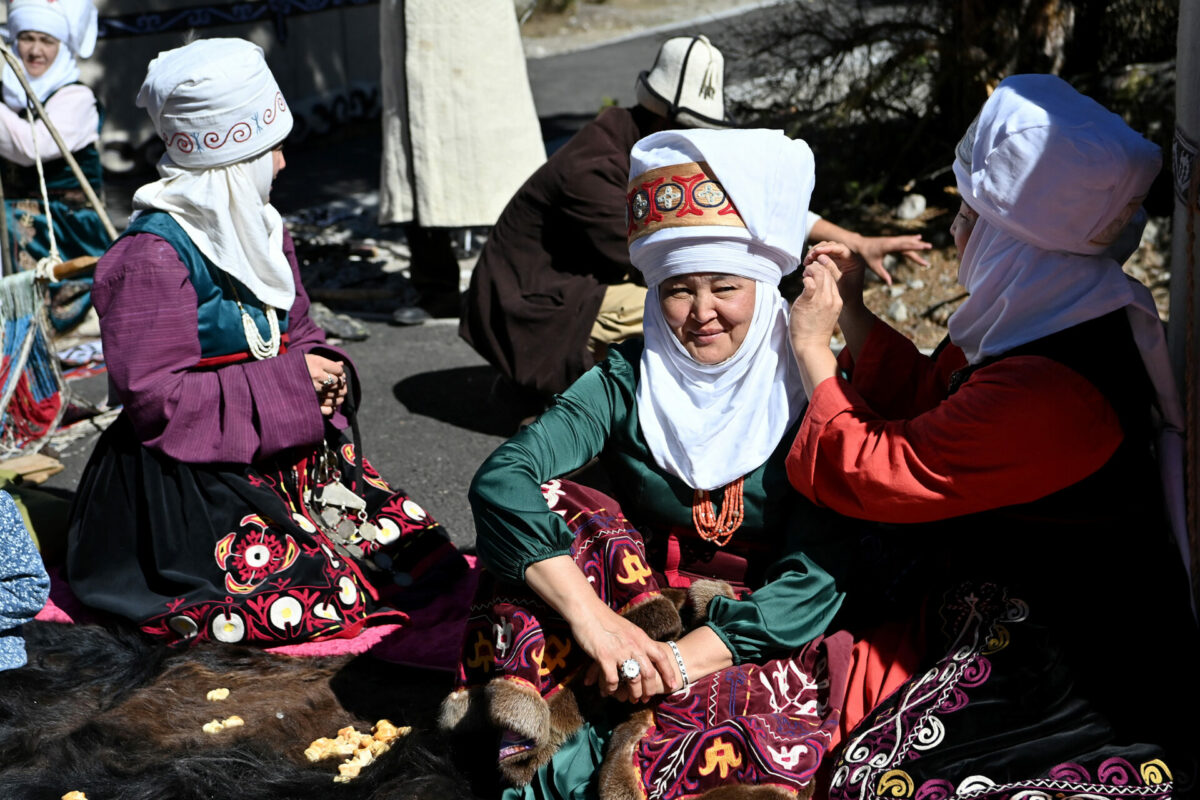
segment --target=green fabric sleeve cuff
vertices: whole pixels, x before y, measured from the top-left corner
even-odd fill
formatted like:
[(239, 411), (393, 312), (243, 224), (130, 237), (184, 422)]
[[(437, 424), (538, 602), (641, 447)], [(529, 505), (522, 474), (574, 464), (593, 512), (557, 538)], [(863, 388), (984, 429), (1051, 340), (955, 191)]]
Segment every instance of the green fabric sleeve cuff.
[(529, 555), (518, 563), (518, 573), (522, 582), (526, 579), (524, 577), (527, 569), (530, 565), (559, 556), (571, 554), (569, 549), (562, 549), (543, 553)]
[(733, 663), (734, 666), (740, 665), (744, 660), (740, 655), (728, 636), (724, 632), (724, 631), (712, 622), (704, 624), (716, 634), (732, 655)]

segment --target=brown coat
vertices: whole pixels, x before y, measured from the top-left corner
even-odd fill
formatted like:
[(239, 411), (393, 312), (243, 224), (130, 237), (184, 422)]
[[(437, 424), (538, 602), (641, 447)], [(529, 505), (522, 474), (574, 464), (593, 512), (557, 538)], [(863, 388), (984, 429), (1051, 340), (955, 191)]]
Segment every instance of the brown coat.
[(520, 386), (548, 395), (562, 391), (594, 362), (586, 345), (607, 285), (639, 278), (630, 263), (626, 241), (625, 198), (632, 145), (650, 130), (654, 117), (640, 108), (608, 108), (560, 148), (513, 196), (490, 233), (471, 277), (459, 334), (493, 365)]

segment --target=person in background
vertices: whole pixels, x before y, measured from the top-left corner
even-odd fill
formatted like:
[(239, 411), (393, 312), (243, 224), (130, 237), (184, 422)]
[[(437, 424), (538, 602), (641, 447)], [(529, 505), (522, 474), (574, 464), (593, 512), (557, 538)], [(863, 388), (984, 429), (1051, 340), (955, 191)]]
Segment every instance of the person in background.
[[(735, 126), (724, 114), (724, 61), (721, 52), (703, 35), (670, 38), (661, 45), (651, 69), (640, 74), (635, 82), (636, 106), (607, 108), (552, 155), (515, 193), (490, 231), (473, 272), (465, 299), (459, 334), (501, 373), (501, 383), (525, 414), (540, 411), (552, 395), (562, 391), (594, 363), (603, 360), (609, 346), (641, 332), (646, 286), (631, 262), (627, 245), (626, 196), (630, 149), (638, 139), (664, 129), (719, 129)], [(839, 227), (809, 211), (807, 235), (814, 240), (834, 239), (847, 242), (868, 256), (876, 272), (887, 279), (881, 264), (885, 253), (902, 252), (924, 265), (917, 251), (930, 247), (917, 236), (863, 237)]]
[[(959, 145), (953, 166), (962, 205), (950, 228), (961, 259), (958, 279), (970, 294), (950, 319), (948, 340), (930, 357), (871, 313), (862, 300), (863, 261), (839, 243), (818, 244), (806, 259), (803, 292), (792, 307), (791, 340), (810, 403), (786, 463), (792, 484), (815, 503), (851, 518), (888, 524), (879, 531), (897, 548), (924, 554), (927, 646), (919, 670), (854, 730), (832, 772), (831, 798), (1076, 796), (1182, 798), (1196, 794), (1200, 697), (1194, 675), (1200, 648), (1185, 569), (1170, 530), (1156, 453), (1182, 430), (1183, 414), (1166, 354), (1164, 331), (1149, 291), (1120, 269), (1125, 253), (1113, 253), (1161, 166), (1160, 150), (1111, 113), (1054, 75), (1018, 75), (1002, 80)], [(847, 339), (839, 362), (828, 345), (835, 324)]]
[[(111, 242), (100, 217), (88, 202), (75, 175), (42, 120), (31, 122), (31, 103), (13, 70), (6, 62), (2, 79), (3, 102), (0, 106), (0, 180), (3, 186), (10, 252), (16, 269), (29, 270), (50, 253), (50, 239), (36, 162), (42, 163), (56, 245), (62, 260), (102, 254)], [(77, 59), (91, 56), (97, 36), (97, 11), (90, 0), (10, 0), (6, 27), (9, 46), (19, 56), (28, 81), (97, 196), (102, 190), (103, 173), (97, 145), (101, 116), (94, 92), (81, 82)], [(90, 277), (52, 285), (51, 322), (58, 331), (73, 327), (89, 309)]]
[(365, 625), (405, 620), (395, 607), (422, 592), (440, 592), (445, 580), (465, 569), (465, 562), (431, 514), (380, 476), (363, 457), (353, 413), (359, 399), (355, 368), (310, 319), (291, 238), (269, 197), (273, 180), (286, 163), (281, 149), (294, 118), (258, 46), (242, 39), (206, 39), (161, 54), (151, 62), (138, 97), (166, 146), (157, 180), (138, 189), (132, 201), (137, 216), (96, 267), (95, 293), (110, 381), (124, 410), (99, 439), (80, 480), (68, 535), (67, 580), (84, 604), (127, 618), (148, 635), (173, 644), (206, 641), (266, 645), (355, 636)]
[(417, 325), (433, 317), (458, 317), (460, 307), (460, 269), (451, 243), (451, 229), (493, 225), (510, 195), (546, 158), (529, 84), (514, 7), (510, 0), (478, 0), (468, 3), (448, 3), (437, 0), (381, 0), (380, 30), (383, 144), (379, 222), (385, 225), (403, 225), (411, 255), (410, 277), (418, 297), (405, 299), (392, 315), (393, 324)]

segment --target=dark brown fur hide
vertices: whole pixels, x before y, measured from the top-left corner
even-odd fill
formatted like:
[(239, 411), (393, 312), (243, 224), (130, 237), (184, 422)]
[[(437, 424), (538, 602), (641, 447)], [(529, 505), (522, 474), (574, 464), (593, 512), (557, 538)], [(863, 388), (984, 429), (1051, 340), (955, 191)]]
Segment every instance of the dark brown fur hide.
[[(433, 730), (437, 699), (445, 695), (452, 682), (449, 675), (402, 668), (367, 658), (295, 659), (239, 647), (204, 645), (178, 652), (149, 642), (134, 632), (83, 626), (32, 623), (23, 627), (31, 662), (25, 667), (0, 674), (0, 796), (8, 800), (56, 800), (71, 789), (85, 792), (89, 800), (142, 800), (347, 798), (377, 800), (436, 797), (441, 800), (475, 797), (472, 789), (490, 794), (490, 786), (472, 786), (451, 760), (449, 750)], [(347, 785), (332, 783), (340, 758), (309, 764), (302, 752), (315, 738), (336, 736), (339, 728), (350, 724), (365, 732), (381, 717), (415, 729)], [(213, 735), (201, 731), (204, 722), (240, 715), (246, 725)], [(221, 703), (206, 700), (208, 690), (230, 688), (230, 697)]]

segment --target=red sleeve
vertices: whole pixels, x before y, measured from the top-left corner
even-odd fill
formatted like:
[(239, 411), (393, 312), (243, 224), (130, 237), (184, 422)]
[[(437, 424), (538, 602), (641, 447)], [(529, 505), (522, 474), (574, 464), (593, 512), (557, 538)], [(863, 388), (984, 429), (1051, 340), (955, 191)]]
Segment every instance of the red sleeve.
[(1106, 463), (1124, 437), (1114, 410), (1097, 389), (1077, 373), (1050, 359), (1020, 355), (977, 370), (957, 392), (924, 413), (891, 421), (880, 416), (854, 387), (838, 377), (825, 380), (817, 388), (786, 461), (792, 485), (816, 503), (848, 516), (885, 522), (908, 523), (943, 519), (1038, 499), (1082, 480)]
[(876, 321), (857, 360), (850, 359), (848, 351), (843, 351), (840, 363), (850, 376), (852, 386), (880, 416), (889, 419), (908, 419), (931, 409), (946, 398), (951, 374), (968, 363), (960, 348), (951, 345), (943, 349), (936, 360), (921, 353), (912, 341), (882, 321)]

